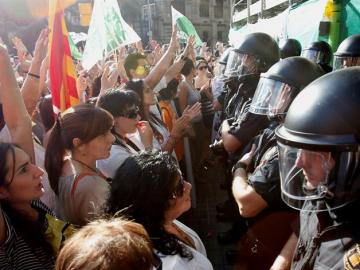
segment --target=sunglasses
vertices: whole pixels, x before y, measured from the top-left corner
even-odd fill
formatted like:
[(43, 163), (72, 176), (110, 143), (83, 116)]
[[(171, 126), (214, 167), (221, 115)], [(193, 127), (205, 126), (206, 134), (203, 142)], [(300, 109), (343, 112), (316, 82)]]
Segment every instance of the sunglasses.
[(197, 69), (201, 70), (208, 69), (208, 66), (202, 66)]
[(130, 110), (129, 110), (126, 112), (120, 114), (119, 117), (124, 117), (130, 119), (136, 119), (139, 113), (139, 108), (137, 105), (134, 109)]

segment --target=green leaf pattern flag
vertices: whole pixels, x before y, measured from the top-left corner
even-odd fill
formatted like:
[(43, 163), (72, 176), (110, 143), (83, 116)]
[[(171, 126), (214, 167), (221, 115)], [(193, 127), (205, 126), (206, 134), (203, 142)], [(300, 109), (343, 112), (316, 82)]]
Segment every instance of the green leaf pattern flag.
[(175, 9), (176, 8), (171, 7), (172, 11), (172, 24), (175, 25), (176, 23), (177, 31), (177, 35), (182, 41), (186, 42), (187, 38), (191, 35), (195, 35), (195, 46), (197, 47), (202, 45), (202, 42), (196, 31), (196, 30), (190, 20), (181, 13)]
[(116, 0), (95, 0), (93, 11), (89, 28), (87, 41), (85, 47), (82, 60), (82, 64), (85, 69), (88, 70), (114, 50), (120, 47), (140, 41), (140, 37), (136, 33), (122, 18), (118, 4)]
[(76, 59), (77, 60), (81, 60), (82, 56), (75, 44), (73, 40), (70, 35), (68, 35), (68, 39), (71, 52), (72, 57)]

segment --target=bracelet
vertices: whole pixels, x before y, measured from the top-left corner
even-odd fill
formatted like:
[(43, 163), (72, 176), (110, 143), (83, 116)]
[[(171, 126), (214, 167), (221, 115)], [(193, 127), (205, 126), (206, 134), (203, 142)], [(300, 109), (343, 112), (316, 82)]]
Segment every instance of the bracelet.
[(244, 169), (246, 172), (248, 165), (246, 163), (239, 161), (233, 166), (232, 171), (233, 176), (235, 172), (235, 171), (240, 168)]
[(29, 72), (28, 71), (27, 75), (37, 79), (40, 79), (40, 76)]

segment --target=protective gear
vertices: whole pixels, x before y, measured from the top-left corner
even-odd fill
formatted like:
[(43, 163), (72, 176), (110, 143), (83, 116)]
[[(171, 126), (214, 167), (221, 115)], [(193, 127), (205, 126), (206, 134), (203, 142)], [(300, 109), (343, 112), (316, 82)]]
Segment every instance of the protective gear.
[(309, 60), (303, 57), (296, 56), (287, 58), (273, 65), (267, 72), (262, 74), (251, 104), (249, 111), (255, 114), (274, 116), (283, 116), (286, 112), (291, 102), (294, 98), (303, 88), (316, 79), (324, 74), (324, 73), (320, 66)]
[(218, 63), (222, 65), (225, 65), (225, 67), (228, 61), (229, 56), (230, 52), (234, 49), (231, 47), (227, 49), (223, 52), (223, 53), (219, 59)]
[(345, 68), (353, 66), (360, 66), (360, 34), (356, 34), (358, 35), (353, 35), (347, 38), (342, 42), (338, 48), (338, 49), (334, 55), (334, 70)]
[(299, 41), (295, 39), (285, 39), (287, 40), (282, 40), (279, 45), (280, 49), (281, 58), (284, 59), (293, 56), (299, 56), (301, 55), (302, 47)]
[(304, 49), (301, 56), (302, 56), (311, 60), (318, 64), (323, 65), (330, 65), (332, 58), (332, 51), (331, 47), (327, 42), (323, 41), (315, 41), (317, 42), (312, 42), (309, 46)]
[(317, 206), (314, 211), (320, 211), (339, 208), (357, 199), (360, 190), (359, 165), (360, 124), (359, 120), (360, 112), (360, 67), (351, 67), (325, 75), (306, 87), (294, 100), (289, 109), (283, 126), (276, 130), (279, 149), (279, 158), (282, 195), (283, 200), (290, 206), (298, 209), (302, 208), (304, 202), (310, 202)]
[(235, 77), (248, 74), (265, 72), (265, 71), (279, 60), (280, 56), (279, 48), (277, 44), (274, 39), (270, 36), (264, 33), (252, 33), (245, 36), (238, 47), (230, 52), (225, 72), (226, 77)]

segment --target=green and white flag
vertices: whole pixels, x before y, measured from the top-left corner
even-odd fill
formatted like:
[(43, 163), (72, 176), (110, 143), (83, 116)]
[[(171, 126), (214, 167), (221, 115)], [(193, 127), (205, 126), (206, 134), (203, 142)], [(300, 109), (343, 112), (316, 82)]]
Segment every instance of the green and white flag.
[(176, 24), (177, 31), (177, 35), (182, 41), (186, 42), (187, 38), (191, 35), (195, 35), (195, 46), (197, 47), (202, 45), (202, 42), (190, 20), (181, 13), (178, 11), (173, 7), (171, 7), (172, 11), (172, 24), (174, 25)]
[(116, 0), (95, 0), (93, 11), (89, 28), (87, 41), (85, 47), (82, 60), (82, 65), (87, 70), (91, 69), (97, 62), (107, 56), (110, 52), (123, 46), (135, 43), (141, 40), (137, 34), (122, 18), (118, 4)]

